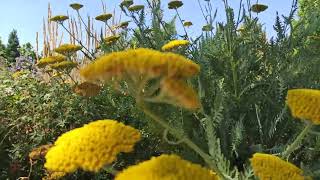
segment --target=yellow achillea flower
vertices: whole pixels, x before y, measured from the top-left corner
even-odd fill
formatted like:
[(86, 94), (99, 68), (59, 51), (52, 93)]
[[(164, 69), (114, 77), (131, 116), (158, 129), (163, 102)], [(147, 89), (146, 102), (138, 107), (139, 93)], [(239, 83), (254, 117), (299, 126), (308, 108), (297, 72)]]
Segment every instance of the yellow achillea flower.
[(192, 163), (182, 159), (176, 155), (160, 155), (162, 156), (150, 158), (152, 160), (145, 161), (136, 165), (130, 167), (126, 169), (120, 173), (116, 176), (115, 180), (217, 180), (219, 179), (217, 175), (208, 169), (204, 168), (199, 165)]
[(98, 16), (95, 17), (95, 19), (99, 21), (106, 22), (111, 18), (112, 18), (113, 15), (109, 13), (105, 13), (107, 14), (102, 14)]
[(304, 180), (303, 173), (303, 171), (294, 165), (281, 159), (279, 157), (268, 154), (259, 153), (255, 153), (251, 159), (250, 160), (252, 168), (253, 166), (254, 174), (262, 180), (267, 180), (271, 179), (280, 180), (286, 180), (290, 179), (295, 180)]
[(207, 31), (212, 31), (213, 29), (212, 25), (210, 24), (206, 24), (208, 25), (205, 25), (202, 27), (202, 31), (209, 32)]
[(75, 87), (74, 90), (75, 93), (81, 96), (90, 97), (95, 96), (100, 93), (101, 88), (100, 86), (92, 83), (86, 82), (84, 82), (80, 84)]
[(144, 5), (132, 5), (127, 9), (131, 12), (137, 12), (144, 9)]
[(40, 59), (38, 63), (37, 62), (37, 66), (41, 68), (42, 67), (44, 67), (49, 64), (52, 64), (60, 62), (65, 61), (67, 60), (66, 56), (60, 55), (56, 55), (54, 56), (50, 56)]
[(181, 7), (182, 5), (183, 7), (183, 2), (179, 0), (173, 0), (168, 3), (168, 8), (171, 9), (177, 9)]
[(70, 61), (64, 61), (50, 65), (52, 69), (61, 70), (67, 69), (71, 69), (77, 67), (78, 64), (74, 62)]
[(124, 21), (126, 22), (121, 22), (118, 27), (120, 27), (124, 29), (127, 28), (130, 22), (131, 21)]
[(168, 51), (176, 48), (189, 45), (191, 43), (187, 40), (173, 40), (169, 42), (163, 46), (162, 45), (162, 50), (164, 51)]
[(84, 6), (81, 4), (77, 3), (74, 3), (70, 4), (70, 7), (74, 9), (74, 10), (78, 10), (82, 8)]
[(132, 5), (133, 5), (133, 1), (131, 0), (123, 0), (120, 5), (120, 7), (128, 7)]
[(264, 11), (269, 7), (267, 5), (261, 4), (255, 4), (253, 5), (252, 5), (250, 10), (253, 12), (259, 13)]
[(69, 55), (78, 51), (82, 49), (82, 47), (77, 45), (71, 44), (65, 44), (61, 45), (53, 50), (56, 52), (64, 55)]
[(185, 21), (183, 24), (183, 26), (188, 27), (192, 26), (194, 24), (190, 21)]
[(184, 78), (191, 77), (199, 73), (200, 69), (200, 66), (188, 59), (180, 55), (172, 53), (164, 53), (154, 50), (142, 48), (137, 49), (133, 49), (120, 52), (114, 52), (99, 58), (94, 62), (88, 65), (80, 70), (80, 75), (86, 79), (86, 80), (95, 82), (100, 81), (105, 82), (113, 78), (117, 78), (119, 80), (125, 80), (125, 78), (139, 78), (141, 75), (145, 78), (169, 77)]
[(92, 122), (79, 128), (77, 128), (65, 133), (59, 137), (52, 148), (48, 152), (45, 157), (46, 159), (45, 168), (51, 171), (63, 172), (70, 173), (75, 171), (80, 168), (87, 171), (97, 172), (106, 165), (112, 163), (120, 152), (130, 152), (133, 150), (135, 143), (141, 139), (141, 135), (139, 131), (129, 126), (127, 126), (114, 120), (97, 120), (99, 121)]
[(56, 16), (55, 16), (51, 18), (50, 17), (50, 21), (58, 22), (61, 23), (66, 20), (70, 18), (69, 17), (64, 15), (58, 15)]
[(107, 37), (104, 39), (107, 44), (111, 44), (115, 42), (120, 39), (120, 36), (116, 35), (112, 35), (112, 36)]
[(48, 151), (52, 146), (51, 144), (46, 144), (48, 145), (43, 145), (32, 150), (29, 154), (29, 158), (33, 160), (39, 159), (43, 158)]
[(66, 173), (64, 172), (48, 172), (46, 176), (41, 179), (44, 180), (56, 180), (60, 179), (66, 175)]
[(320, 90), (310, 89), (293, 89), (288, 91), (287, 98), (286, 102), (289, 107), (291, 110), (293, 116), (301, 119), (305, 119), (311, 121), (315, 124), (319, 125), (320, 123)]
[(185, 82), (181, 80), (166, 78), (161, 81), (161, 86), (160, 84), (161, 90), (161, 96), (167, 97), (168, 98), (164, 98), (168, 101), (168, 103), (176, 105), (184, 108), (193, 110), (201, 108), (201, 104), (197, 93), (194, 89), (189, 86)]

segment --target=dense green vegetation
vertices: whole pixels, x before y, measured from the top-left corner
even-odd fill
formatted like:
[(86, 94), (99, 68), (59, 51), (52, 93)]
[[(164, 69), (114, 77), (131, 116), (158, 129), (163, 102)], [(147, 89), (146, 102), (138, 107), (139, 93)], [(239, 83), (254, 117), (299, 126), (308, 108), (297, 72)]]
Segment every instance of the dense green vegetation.
[[(294, 141), (305, 126), (305, 122), (293, 117), (285, 101), (289, 89), (301, 88), (320, 89), (320, 0), (302, 0), (293, 2), (291, 12), (288, 16), (276, 16), (274, 29), (278, 35), (268, 40), (257, 15), (244, 7), (238, 13), (225, 2), (226, 22), (215, 22), (216, 15), (209, 0), (201, 2), (202, 7), (209, 10), (203, 12), (207, 23), (206, 27), (215, 27), (206, 29), (197, 37), (190, 37), (187, 27), (183, 26), (183, 31), (178, 33), (177, 26), (181, 26), (184, 14), (177, 13), (169, 22), (164, 21), (161, 1), (147, 0), (143, 11), (133, 12), (122, 6), (122, 12), (131, 19), (130, 27), (115, 31), (120, 38), (117, 42), (108, 44), (101, 39), (100, 48), (87, 52), (79, 63), (87, 62), (99, 55), (134, 48), (149, 48), (161, 51), (161, 46), (174, 39), (186, 39), (191, 43), (188, 47), (175, 50), (174, 52), (189, 58), (201, 66), (201, 74), (187, 81), (196, 90), (203, 107), (202, 111), (192, 111), (165, 103), (148, 103), (151, 110), (165, 120), (172, 127), (179, 130), (210, 156), (217, 163), (219, 171), (232, 179), (255, 179), (249, 160), (255, 152), (279, 155)], [(0, 40), (0, 179), (16, 179), (20, 177), (28, 177), (32, 179), (39, 179), (47, 174), (43, 166), (45, 160), (42, 158), (30, 160), (28, 154), (36, 147), (54, 142), (61, 134), (91, 121), (102, 119), (115, 119), (140, 130), (143, 137), (132, 153), (120, 154), (112, 167), (120, 171), (126, 167), (162, 154), (174, 153), (192, 162), (207, 166), (206, 162), (185, 144), (175, 144), (170, 141), (178, 140), (172, 134), (164, 139), (164, 129), (160, 128), (136, 103), (136, 99), (123, 92), (116, 90), (109, 85), (104, 85), (100, 93), (93, 97), (83, 97), (75, 93), (74, 89), (77, 84), (72, 81), (70, 71), (61, 71), (62, 75), (57, 75), (57, 72), (47, 72), (49, 79), (44, 78), (45, 70), (34, 66), (36, 55), (30, 43), (20, 46), (16, 30), (10, 33), (6, 47)], [(301, 168), (305, 174), (316, 179), (320, 178), (320, 126), (314, 126), (295, 150), (286, 159)], [(80, 170), (63, 178), (70, 179), (112, 179), (113, 175), (105, 170), (95, 174)], [(32, 63), (14, 72), (8, 70), (7, 66), (15, 67), (15, 59), (20, 56), (30, 57)]]

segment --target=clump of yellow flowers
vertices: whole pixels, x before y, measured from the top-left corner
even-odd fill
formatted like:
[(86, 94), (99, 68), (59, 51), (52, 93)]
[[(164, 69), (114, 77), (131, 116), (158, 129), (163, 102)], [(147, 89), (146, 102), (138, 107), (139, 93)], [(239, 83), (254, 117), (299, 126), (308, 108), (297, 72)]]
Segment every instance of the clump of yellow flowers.
[(45, 157), (46, 159), (45, 167), (50, 171), (70, 173), (75, 171), (80, 168), (87, 171), (97, 172), (106, 165), (110, 164), (115, 160), (118, 153), (123, 152), (130, 152), (133, 150), (135, 143), (139, 141), (141, 137), (141, 135), (138, 130), (113, 120), (99, 120), (83, 126), (83, 127), (74, 129), (60, 136), (54, 144), (54, 145), (47, 153)]
[(201, 167), (200, 165), (194, 164), (182, 159), (176, 155), (162, 155), (158, 157), (154, 157), (150, 160), (141, 163), (130, 167), (120, 173), (116, 176), (115, 180), (219, 180), (218, 176), (213, 172), (208, 169)]
[(165, 51), (169, 51), (175, 49), (179, 47), (183, 47), (188, 45), (191, 43), (187, 40), (173, 40), (169, 42), (163, 46), (162, 45), (162, 50)]
[(293, 116), (302, 119), (308, 120), (315, 124), (320, 124), (320, 90), (310, 89), (293, 89), (288, 91), (287, 99), (287, 103), (291, 110)]
[(255, 153), (251, 159), (250, 159), (255, 175), (257, 176), (262, 180), (269, 179), (282, 180), (286, 180), (290, 179), (295, 180), (304, 180), (303, 171), (294, 165), (281, 159), (281, 158), (272, 155), (259, 153)]
[(75, 53), (80, 50), (82, 49), (82, 47), (78, 45), (70, 44), (63, 44), (53, 50), (56, 52), (67, 56), (69, 56), (74, 53)]

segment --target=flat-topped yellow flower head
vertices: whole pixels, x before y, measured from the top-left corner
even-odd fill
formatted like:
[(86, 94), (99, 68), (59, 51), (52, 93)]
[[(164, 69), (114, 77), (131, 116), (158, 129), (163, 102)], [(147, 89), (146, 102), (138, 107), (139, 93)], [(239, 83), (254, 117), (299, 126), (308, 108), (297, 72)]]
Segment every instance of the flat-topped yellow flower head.
[(82, 47), (77, 45), (71, 44), (63, 44), (53, 50), (56, 52), (67, 56), (68, 56), (72, 54), (77, 52), (78, 51), (82, 49)]
[(183, 24), (183, 26), (188, 27), (192, 26), (194, 24), (190, 21), (185, 21)]
[(131, 12), (136, 12), (140, 11), (144, 9), (144, 5), (132, 5), (127, 9)]
[(50, 21), (58, 22), (61, 23), (68, 19), (69, 19), (69, 17), (64, 15), (58, 15), (56, 16), (55, 16), (51, 18), (50, 17)]
[(127, 7), (127, 8), (132, 5), (133, 5), (133, 1), (131, 0), (124, 0), (120, 3), (120, 7)]
[(186, 82), (182, 80), (166, 78), (161, 81), (160, 89), (161, 87), (161, 96), (165, 96), (162, 98), (164, 99), (170, 104), (171, 104), (188, 109), (193, 110), (199, 109), (201, 106), (201, 104), (197, 93), (192, 87), (188, 86)]
[(74, 90), (75, 93), (81, 96), (88, 97), (90, 97), (98, 95), (101, 89), (102, 88), (98, 85), (88, 82), (84, 82), (80, 84), (75, 87)]
[(208, 169), (204, 168), (199, 165), (192, 163), (182, 159), (176, 155), (162, 155), (158, 157), (154, 157), (150, 160), (141, 163), (130, 167), (117, 175), (115, 180), (217, 180), (219, 179), (217, 175)]
[(202, 31), (207, 32), (212, 31), (213, 30), (213, 26), (210, 24), (206, 24), (208, 25), (204, 25), (202, 28)]
[(173, 40), (169, 42), (163, 46), (162, 45), (162, 50), (165, 51), (169, 51), (173, 49), (177, 49), (175, 48), (186, 46), (190, 44), (191, 43), (187, 40)]
[(86, 171), (98, 172), (100, 169), (116, 160), (116, 156), (121, 152), (130, 152), (133, 150), (135, 143), (141, 139), (141, 135), (138, 130), (113, 120), (97, 120), (99, 121), (92, 122), (79, 128), (77, 128), (65, 133), (59, 137), (52, 148), (47, 153), (45, 157), (46, 159), (45, 168), (50, 171), (71, 173), (78, 169), (82, 169)]
[(115, 42), (120, 39), (120, 36), (118, 35), (113, 35), (108, 37), (107, 36), (104, 40), (107, 44), (111, 44)]
[(77, 67), (78, 64), (76, 62), (68, 61), (64, 61), (50, 65), (51, 68), (57, 70), (70, 70), (76, 67)]
[(69, 5), (71, 6), (70, 7), (77, 11), (83, 7), (83, 5), (78, 3), (73, 3)]
[(293, 89), (288, 91), (287, 98), (286, 102), (290, 109), (293, 116), (297, 118), (308, 120), (318, 125), (320, 124), (320, 90), (312, 89)]
[(255, 4), (253, 5), (252, 5), (250, 10), (253, 12), (259, 13), (264, 11), (269, 7), (267, 5), (261, 4)]
[(254, 174), (262, 180), (274, 179), (277, 180), (290, 180), (288, 179), (297, 180), (304, 180), (303, 171), (294, 165), (290, 163), (285, 161), (278, 157), (273, 155), (260, 153), (255, 153), (251, 159), (250, 160), (252, 168), (253, 166)]
[(154, 50), (142, 48), (137, 49), (133, 49), (120, 52), (114, 52), (99, 58), (94, 62), (88, 65), (80, 70), (80, 75), (86, 79), (86, 80), (95, 82), (99, 81), (103, 83), (112, 79), (112, 78), (116, 78), (119, 80), (124, 80), (127, 78), (138, 78), (138, 79), (142, 76), (149, 79), (161, 77), (187, 78), (198, 74), (200, 70), (200, 66), (195, 63), (191, 60), (179, 55), (172, 53), (164, 53)]
[(102, 14), (95, 17), (95, 19), (99, 21), (106, 22), (110, 19), (111, 19), (113, 15), (109, 13), (105, 13), (107, 14)]
[(40, 59), (38, 63), (37, 62), (37, 66), (41, 68), (46, 66), (50, 64), (58, 63), (59, 62), (66, 61), (67, 59), (67, 57), (62, 55), (53, 55), (55, 56), (50, 56)]
[(131, 21), (123, 21), (125, 22), (122, 22), (117, 26), (122, 28), (124, 29), (127, 28), (130, 22)]
[(183, 7), (183, 2), (179, 0), (171, 0), (168, 4), (168, 8), (171, 9), (177, 9), (181, 7), (182, 5)]

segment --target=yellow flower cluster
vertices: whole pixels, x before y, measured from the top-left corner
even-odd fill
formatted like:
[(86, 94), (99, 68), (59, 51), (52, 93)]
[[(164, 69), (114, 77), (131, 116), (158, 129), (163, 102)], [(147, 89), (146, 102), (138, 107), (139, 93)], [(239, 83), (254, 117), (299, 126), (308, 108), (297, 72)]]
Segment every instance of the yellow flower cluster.
[(58, 15), (56, 16), (55, 16), (51, 18), (50, 17), (50, 21), (58, 22), (61, 23), (66, 20), (70, 18), (69, 17), (64, 15)]
[(123, 152), (131, 152), (133, 149), (136, 142), (140, 140), (141, 136), (138, 130), (113, 120), (100, 120), (93, 122), (65, 133), (59, 137), (52, 148), (48, 152), (45, 157), (46, 159), (45, 168), (50, 171), (71, 173), (80, 168), (87, 171), (97, 172), (106, 165), (111, 163), (115, 160), (118, 153)]
[(46, 176), (41, 179), (44, 180), (56, 180), (60, 179), (66, 175), (66, 173), (64, 172), (49, 172)]
[(191, 110), (199, 109), (201, 106), (200, 99), (199, 101), (198, 95), (193, 88), (189, 87), (183, 80), (179, 80), (175, 79), (166, 78), (162, 80), (161, 85), (161, 94), (163, 94), (166, 98), (167, 96), (168, 101), (172, 101), (171, 105), (172, 104), (188, 109), (193, 109)]
[(133, 5), (133, 1), (131, 0), (123, 0), (120, 5), (120, 7), (128, 7), (132, 5)]
[(66, 55), (68, 56), (82, 49), (82, 47), (77, 45), (71, 44), (65, 44), (61, 45), (53, 50), (56, 52), (64, 55)]
[(97, 17), (94, 18), (99, 21), (106, 22), (111, 18), (112, 18), (113, 15), (109, 13), (105, 13), (107, 14), (102, 14), (97, 16)]
[(74, 92), (79, 95), (82, 96), (88, 97), (95, 96), (100, 93), (101, 88), (100, 86), (92, 83), (86, 82), (84, 82), (78, 85), (74, 88)]
[(216, 174), (211, 171), (200, 166), (201, 165), (194, 164), (182, 159), (176, 155), (162, 155), (158, 157), (154, 157), (150, 160), (146, 161), (134, 166), (132, 166), (120, 173), (116, 176), (115, 180), (217, 180), (219, 179)]
[(168, 51), (176, 48), (189, 45), (191, 43), (187, 40), (173, 40), (169, 42), (163, 46), (162, 45), (162, 50), (164, 51)]
[(131, 12), (136, 12), (140, 11), (144, 9), (144, 5), (132, 5), (127, 9)]
[(213, 30), (213, 28), (211, 24), (206, 24), (208, 25), (204, 25), (202, 28), (202, 31), (208, 32)]
[(119, 37), (121, 36), (116, 35), (112, 35), (112, 36), (107, 37), (103, 40), (109, 45), (112, 44), (121, 38)]
[(320, 90), (310, 89), (293, 89), (288, 91), (287, 98), (286, 102), (289, 107), (291, 110), (293, 116), (301, 119), (305, 119), (311, 121), (315, 124), (319, 125), (320, 123)]
[(183, 24), (183, 26), (188, 27), (192, 26), (194, 24), (190, 21), (185, 21)]
[(120, 80), (127, 78), (143, 76), (146, 78), (167, 77), (180, 78), (186, 78), (191, 77), (199, 73), (200, 69), (199, 65), (188, 59), (180, 55), (175, 54), (171, 53), (163, 53), (155, 50), (140, 48), (119, 52), (114, 52), (110, 54), (100, 57), (96, 61), (80, 70), (80, 74), (86, 79), (93, 82), (100, 81), (104, 82), (109, 80), (114, 77)]
[(56, 63), (64, 61), (68, 60), (67, 59), (65, 56), (61, 55), (56, 55), (54, 56), (50, 56), (40, 59), (38, 63), (37, 62), (37, 66), (41, 68), (46, 66), (47, 65)]
[(74, 10), (78, 10), (77, 11), (83, 7), (83, 5), (78, 3), (74, 3), (70, 4), (70, 7), (74, 9)]
[(269, 7), (267, 5), (261, 4), (255, 4), (253, 5), (252, 5), (250, 10), (253, 12), (259, 13), (264, 11)]
[(130, 22), (131, 21), (125, 21), (123, 22), (122, 22), (117, 26), (124, 29), (127, 28)]
[(32, 150), (29, 154), (29, 158), (33, 160), (39, 159), (43, 158), (48, 151), (52, 146), (51, 144), (46, 144), (48, 145), (43, 145)]
[(50, 65), (51, 68), (57, 70), (69, 70), (74, 68), (77, 67), (78, 64), (74, 62), (70, 61), (64, 61)]
[(183, 7), (183, 2), (179, 0), (171, 0), (168, 4), (168, 8), (171, 9), (177, 9), (181, 7), (182, 5)]
[(252, 168), (253, 166), (254, 174), (262, 180), (267, 180), (271, 179), (280, 180), (290, 180), (288, 179), (297, 180), (304, 180), (303, 173), (303, 171), (294, 165), (281, 159), (281, 158), (272, 155), (259, 153), (255, 153), (251, 159), (250, 160)]

